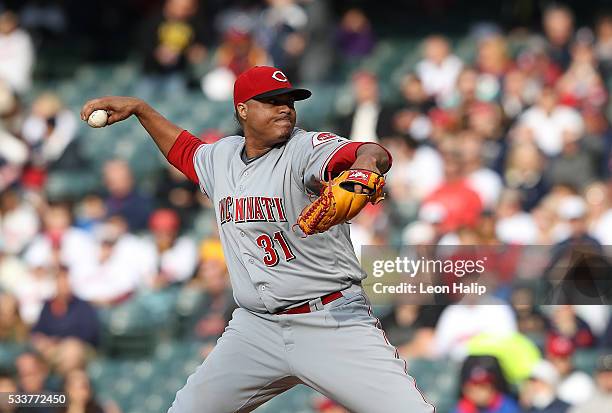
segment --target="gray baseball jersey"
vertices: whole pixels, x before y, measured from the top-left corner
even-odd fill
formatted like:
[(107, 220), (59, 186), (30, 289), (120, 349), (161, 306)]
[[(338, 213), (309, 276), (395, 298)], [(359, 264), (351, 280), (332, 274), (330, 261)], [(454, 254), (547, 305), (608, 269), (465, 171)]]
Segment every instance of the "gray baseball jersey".
[(310, 132), (295, 128), (288, 142), (284, 145), (274, 148), (256, 160), (246, 164), (240, 156), (246, 140), (240, 136), (231, 136), (209, 145), (202, 145), (194, 154), (194, 164), (201, 188), (214, 203), (218, 225), (235, 299), (239, 306), (255, 312), (273, 313), (298, 303), (344, 289), (363, 279), (365, 275), (353, 251), (347, 224), (336, 226), (324, 233), (303, 238), (291, 229), (302, 209), (313, 200), (308, 194), (318, 194), (327, 164), (333, 155), (350, 141), (330, 133)]

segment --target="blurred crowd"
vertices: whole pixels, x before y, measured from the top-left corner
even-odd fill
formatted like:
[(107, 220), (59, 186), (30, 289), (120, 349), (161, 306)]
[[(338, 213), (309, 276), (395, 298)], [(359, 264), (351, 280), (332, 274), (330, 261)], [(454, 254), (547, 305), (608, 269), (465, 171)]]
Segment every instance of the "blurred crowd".
[[(586, 245), (601, 254), (612, 242), (612, 135), (609, 91), (612, 84), (612, 15), (601, 14), (590, 27), (577, 27), (571, 8), (553, 4), (542, 13), (541, 33), (517, 28), (506, 32), (493, 24), (476, 24), (468, 35), (475, 48), (473, 57), (459, 57), (454, 44), (442, 33), (430, 35), (420, 42), (421, 59), (394, 84), (365, 67), (336, 82), (348, 81), (350, 104), (339, 105), (331, 120), (334, 132), (354, 140), (380, 142), (393, 154), (393, 167), (387, 176), (388, 200), (359, 214), (350, 228), (357, 253), (362, 245), (426, 245), (551, 246), (561, 254), (576, 245)], [(70, 412), (115, 412), (120, 407), (97, 400), (86, 370), (89, 362), (103, 353), (107, 314), (137, 300), (146, 301), (165, 291), (176, 291), (179, 298), (165, 311), (181, 313), (181, 298), (196, 295), (204, 297), (180, 337), (201, 341), (203, 357), (213, 348), (209, 342), (221, 335), (235, 307), (219, 241), (213, 233), (203, 238), (192, 230), (202, 210), (213, 221), (211, 202), (169, 164), (150, 189), (139, 186), (128, 161), (109, 158), (102, 167), (99, 190), (74, 199), (50, 199), (45, 190), (50, 174), (61, 172), (77, 175), (92, 168), (83, 153), (77, 117), (54, 92), (31, 94), (38, 42), (45, 33), (64, 31), (67, 17), (60, 8), (32, 0), (19, 13), (3, 9), (0, 3), (0, 343), (23, 344), (23, 351), (0, 376), (0, 391), (66, 390)], [(485, 305), (418, 305), (399, 298), (380, 319), (391, 341), (405, 359), (449, 360), (462, 365), (455, 413), (602, 413), (612, 406), (612, 324), (608, 300), (597, 306), (539, 306), (529, 288), (511, 282), (509, 289)], [(313, 82), (333, 78), (334, 68), (346, 64), (356, 67), (375, 52), (379, 40), (366, 13), (354, 7), (334, 18), (326, 2), (285, 0), (233, 2), (205, 20), (197, 0), (165, 0), (138, 31), (141, 71), (137, 92), (138, 97), (180, 96), (194, 87), (194, 66), (205, 69), (195, 84), (209, 100), (228, 100), (235, 76), (253, 65), (272, 64), (283, 68), (292, 80)], [(574, 356), (581, 351), (600, 351), (593, 375), (576, 369)], [(312, 403), (319, 412), (345, 412), (326, 398)]]

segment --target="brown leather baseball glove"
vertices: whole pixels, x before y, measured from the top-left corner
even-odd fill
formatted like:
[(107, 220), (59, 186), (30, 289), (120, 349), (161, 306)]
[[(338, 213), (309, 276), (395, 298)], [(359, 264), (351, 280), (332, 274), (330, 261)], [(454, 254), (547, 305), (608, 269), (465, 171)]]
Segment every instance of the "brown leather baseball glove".
[[(335, 225), (346, 222), (356, 216), (365, 206), (369, 202), (376, 204), (384, 198), (383, 188), (385, 183), (383, 176), (371, 171), (360, 169), (351, 169), (343, 172), (332, 180), (325, 182), (320, 197), (304, 208), (298, 218), (296, 225), (302, 230), (305, 235), (310, 235), (324, 232)], [(356, 184), (361, 185), (363, 189), (362, 193), (353, 192)]]

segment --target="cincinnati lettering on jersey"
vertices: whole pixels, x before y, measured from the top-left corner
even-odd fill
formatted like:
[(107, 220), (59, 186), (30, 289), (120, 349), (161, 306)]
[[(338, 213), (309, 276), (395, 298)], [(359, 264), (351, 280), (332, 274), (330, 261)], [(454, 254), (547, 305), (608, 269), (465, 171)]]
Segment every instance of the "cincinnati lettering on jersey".
[(219, 201), (219, 217), (221, 225), (232, 221), (236, 223), (253, 222), (287, 222), (286, 215), (283, 203), (283, 199), (279, 197), (263, 197), (255, 196), (236, 198), (229, 196)]

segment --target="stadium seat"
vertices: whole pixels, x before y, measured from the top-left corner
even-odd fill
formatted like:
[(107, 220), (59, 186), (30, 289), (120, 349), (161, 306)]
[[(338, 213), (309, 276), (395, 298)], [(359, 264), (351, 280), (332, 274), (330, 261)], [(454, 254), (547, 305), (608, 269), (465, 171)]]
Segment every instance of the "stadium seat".
[(165, 399), (160, 395), (153, 393), (146, 399), (145, 404), (146, 411), (153, 412), (159, 412), (163, 411), (163, 408), (165, 403)]
[(214, 232), (216, 228), (216, 222), (214, 212), (212, 209), (206, 209), (202, 208), (197, 214), (194, 220), (193, 226), (188, 234), (196, 239), (205, 239), (211, 236)]
[(154, 318), (157, 314), (148, 310), (146, 306), (141, 304), (133, 298), (132, 300), (108, 311), (101, 316), (103, 327), (103, 334), (102, 347), (104, 352), (112, 356), (135, 357), (140, 357), (153, 353), (158, 336), (158, 328), (162, 321)]
[(88, 171), (82, 171), (61, 172), (52, 172), (49, 176), (45, 188), (48, 197), (53, 200), (60, 199), (78, 199), (89, 193), (93, 192), (99, 185), (99, 179), (97, 175)]
[(27, 345), (16, 343), (2, 342), (0, 346), (0, 370), (5, 371), (12, 371), (14, 368), (14, 362), (18, 355), (27, 349)]
[(458, 389), (459, 365), (449, 360), (434, 361), (425, 359), (413, 359), (408, 361), (408, 371), (410, 375), (414, 377), (419, 388), (427, 395), (427, 399), (435, 405), (438, 412), (447, 412), (457, 399)]
[(313, 96), (309, 99), (295, 103), (298, 114), (298, 125), (304, 128), (314, 130), (321, 129), (321, 125), (329, 121), (334, 112), (333, 107), (336, 98), (337, 86), (331, 85), (302, 85), (313, 92)]
[(134, 367), (134, 373), (137, 379), (142, 380), (147, 380), (151, 378), (153, 374), (154, 370), (152, 362), (147, 360), (143, 360), (138, 362)]
[(179, 294), (174, 311), (175, 313), (175, 321), (172, 326), (174, 335), (178, 337), (184, 336), (194, 321), (193, 318), (197, 309), (202, 302), (203, 296), (199, 290), (192, 288), (184, 288)]
[(598, 358), (603, 354), (600, 351), (592, 349), (584, 349), (582, 350), (577, 350), (574, 354), (573, 359), (576, 369), (583, 371), (591, 375), (595, 370), (597, 363)]

